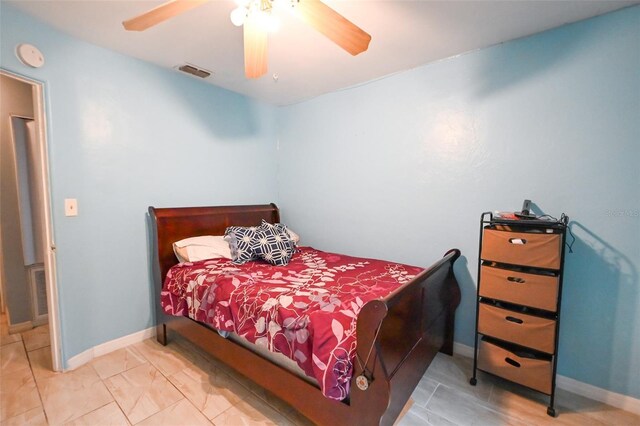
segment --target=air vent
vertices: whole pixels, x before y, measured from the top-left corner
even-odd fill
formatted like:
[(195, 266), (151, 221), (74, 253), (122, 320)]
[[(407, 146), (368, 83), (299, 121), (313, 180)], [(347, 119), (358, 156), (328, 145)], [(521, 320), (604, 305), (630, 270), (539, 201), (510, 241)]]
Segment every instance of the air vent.
[(177, 69), (188, 74), (190, 74), (203, 79), (208, 77), (213, 73), (209, 71), (189, 64), (185, 64), (183, 65), (177, 66)]
[(46, 280), (44, 268), (43, 264), (37, 264), (29, 267), (29, 279), (31, 287), (32, 306), (33, 314), (33, 321), (39, 322), (46, 321), (48, 317), (48, 313), (46, 289)]

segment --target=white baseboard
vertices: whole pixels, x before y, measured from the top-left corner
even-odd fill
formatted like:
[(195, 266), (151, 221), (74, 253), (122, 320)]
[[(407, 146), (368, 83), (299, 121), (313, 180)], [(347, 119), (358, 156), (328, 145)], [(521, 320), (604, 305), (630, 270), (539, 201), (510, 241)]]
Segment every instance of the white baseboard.
[(63, 370), (64, 372), (74, 370), (91, 361), (95, 357), (93, 348), (90, 348), (72, 357), (66, 361), (66, 365)]
[(153, 337), (156, 335), (156, 327), (154, 326), (129, 335), (125, 336), (100, 344), (72, 357), (67, 361), (65, 371), (73, 370), (89, 362), (95, 358), (112, 352), (125, 347)]
[(32, 322), (33, 327), (39, 327), (39, 326), (48, 324), (48, 316), (45, 315), (37, 318), (34, 320)]
[(591, 399), (596, 400), (621, 409), (627, 411), (640, 415), (640, 399), (610, 391), (564, 376), (558, 375), (556, 379), (556, 385), (560, 388), (565, 390)]
[(19, 323), (17, 324), (9, 325), (8, 330), (10, 334), (20, 333), (28, 331), (34, 328), (34, 324), (30, 321), (26, 321), (26, 322)]
[(456, 342), (454, 342), (453, 348), (454, 354), (469, 358), (473, 358), (474, 354), (474, 348), (470, 346)]
[[(556, 386), (561, 389), (622, 409), (640, 415), (640, 399), (618, 393), (601, 388), (564, 376), (558, 374), (556, 378)], [(454, 354), (471, 358), (474, 356), (474, 348), (465, 344), (454, 342)]]

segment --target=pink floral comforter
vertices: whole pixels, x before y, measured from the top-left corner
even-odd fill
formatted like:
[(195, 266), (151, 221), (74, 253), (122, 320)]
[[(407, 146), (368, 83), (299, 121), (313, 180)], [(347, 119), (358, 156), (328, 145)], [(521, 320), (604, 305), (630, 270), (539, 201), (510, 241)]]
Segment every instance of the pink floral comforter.
[(356, 321), (359, 311), (366, 302), (384, 297), (422, 271), (422, 268), (383, 261), (327, 253), (303, 246), (287, 266), (280, 267), (257, 261), (238, 266), (225, 259), (215, 259), (175, 265), (168, 273), (161, 296), (161, 304), (167, 314), (188, 317), (211, 325), (219, 330), (234, 332), (255, 344), (266, 347), (273, 352), (281, 353), (297, 362), (307, 375), (317, 380), (324, 395), (330, 399), (342, 400), (348, 395), (356, 346)]

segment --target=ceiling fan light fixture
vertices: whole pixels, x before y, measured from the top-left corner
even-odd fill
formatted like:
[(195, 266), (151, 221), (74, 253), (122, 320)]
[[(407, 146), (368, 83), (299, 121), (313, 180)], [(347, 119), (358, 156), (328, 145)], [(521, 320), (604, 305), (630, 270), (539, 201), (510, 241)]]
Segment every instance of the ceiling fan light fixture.
[[(246, 78), (258, 78), (267, 73), (268, 66), (267, 55), (268, 33), (276, 30), (279, 26), (279, 22), (273, 14), (273, 9), (288, 5), (295, 10), (295, 15), (353, 56), (357, 55), (367, 50), (371, 39), (370, 35), (326, 4), (321, 0), (236, 0), (239, 6), (230, 13), (230, 19), (234, 25), (243, 27), (243, 34), (245, 73)], [(190, 10), (211, 0), (170, 0), (144, 13), (123, 22), (124, 28), (129, 31), (142, 31)]]
[(238, 27), (243, 26), (247, 19), (251, 16), (255, 17), (259, 26), (269, 32), (276, 32), (280, 27), (280, 20), (272, 13), (274, 1), (272, 0), (237, 0), (238, 7), (230, 13), (230, 18), (233, 24)]
[(276, 16), (269, 12), (263, 12), (258, 15), (259, 25), (263, 27), (267, 32), (273, 33), (277, 31), (280, 27), (280, 21)]
[(294, 8), (296, 3), (297, 3), (297, 0), (271, 0), (271, 3), (274, 9), (279, 10), (290, 10)]
[(248, 14), (248, 10), (243, 6), (239, 6), (230, 13), (230, 17), (231, 21), (234, 25), (239, 27), (243, 25), (246, 19)]

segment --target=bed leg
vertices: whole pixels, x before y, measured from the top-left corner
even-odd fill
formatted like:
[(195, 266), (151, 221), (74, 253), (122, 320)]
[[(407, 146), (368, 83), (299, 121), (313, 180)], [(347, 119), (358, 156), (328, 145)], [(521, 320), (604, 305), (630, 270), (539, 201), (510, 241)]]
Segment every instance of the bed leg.
[(156, 327), (156, 337), (158, 342), (164, 346), (166, 346), (167, 342), (167, 339), (166, 324), (162, 323), (163, 324), (158, 324)]
[(452, 310), (446, 313), (444, 341), (440, 351), (448, 355), (453, 356), (454, 334), (455, 312)]

